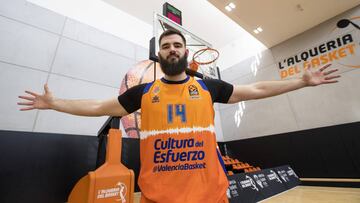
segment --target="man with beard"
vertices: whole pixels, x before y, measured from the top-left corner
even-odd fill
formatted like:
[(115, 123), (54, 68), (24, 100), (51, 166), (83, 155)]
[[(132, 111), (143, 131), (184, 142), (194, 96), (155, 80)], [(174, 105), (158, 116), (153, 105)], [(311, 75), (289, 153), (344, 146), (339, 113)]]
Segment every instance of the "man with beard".
[(29, 101), (18, 104), (28, 106), (20, 110), (45, 109), (50, 109), (71, 114), (83, 116), (124, 116), (141, 108), (141, 122), (140, 149), (141, 168), (138, 183), (142, 193), (141, 203), (175, 203), (179, 202), (201, 203), (205, 202), (212, 203), (228, 202), (226, 195), (228, 181), (219, 161), (216, 146), (213, 103), (235, 103), (240, 101), (264, 98), (277, 95), (308, 86), (314, 86), (322, 84), (334, 83), (339, 76), (330, 76), (337, 70), (324, 71), (329, 65), (322, 67), (317, 72), (306, 71), (302, 78), (284, 81), (273, 81), (259, 82), (248, 85), (232, 85), (223, 81), (212, 79), (198, 80), (185, 74), (188, 53), (184, 36), (176, 30), (167, 30), (160, 36), (159, 43), (160, 50), (158, 54), (161, 67), (165, 75), (164, 77), (151, 83), (139, 85), (131, 88), (118, 97), (106, 100), (67, 100), (55, 98), (45, 84), (44, 88), (46, 92), (42, 95), (30, 91), (26, 91), (29, 95), (19, 97)]

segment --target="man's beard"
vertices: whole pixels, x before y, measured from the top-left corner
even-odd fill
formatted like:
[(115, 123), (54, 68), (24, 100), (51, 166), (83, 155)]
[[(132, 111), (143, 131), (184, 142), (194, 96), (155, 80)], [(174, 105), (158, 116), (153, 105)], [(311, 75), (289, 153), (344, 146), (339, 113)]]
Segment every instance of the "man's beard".
[(186, 52), (183, 57), (179, 58), (177, 62), (170, 62), (166, 59), (164, 59), (159, 53), (159, 62), (161, 66), (161, 68), (165, 75), (171, 76), (175, 76), (180, 74), (183, 72), (184, 72), (188, 65), (187, 57), (188, 55)]

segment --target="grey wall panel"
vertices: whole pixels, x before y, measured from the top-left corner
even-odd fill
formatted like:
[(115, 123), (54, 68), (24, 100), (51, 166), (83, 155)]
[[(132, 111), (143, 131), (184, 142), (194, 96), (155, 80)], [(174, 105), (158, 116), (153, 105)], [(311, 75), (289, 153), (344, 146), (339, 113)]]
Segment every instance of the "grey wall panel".
[(35, 5), (24, 0), (1, 0), (0, 7), (0, 15), (20, 21), (54, 33), (60, 34), (61, 32), (66, 18), (63, 16), (48, 10)]
[(133, 67), (134, 61), (116, 54), (102, 50), (71, 40), (62, 37), (54, 64), (53, 68), (53, 72), (73, 77), (103, 84), (114, 87), (119, 87), (122, 79), (130, 67)]
[(319, 127), (341, 124), (360, 121), (360, 92), (358, 88), (360, 85), (360, 69), (354, 70), (343, 73), (339, 83), (323, 86), (311, 88), (311, 87), (294, 92), (289, 93), (289, 97), (296, 115), (300, 129), (309, 129)]
[(248, 74), (256, 74), (258, 70), (265, 68), (274, 63), (274, 60), (272, 54), (270, 50), (264, 50), (256, 55), (248, 58), (237, 64), (229, 68), (222, 71), (221, 72), (221, 76), (222, 80), (227, 81), (231, 81), (235, 80), (235, 79)]
[(149, 50), (148, 48), (144, 48), (140, 46), (137, 45), (135, 51), (136, 49), (135, 60), (137, 62), (145, 60), (148, 60), (149, 58)]
[[(46, 132), (70, 134), (89, 135), (97, 135), (97, 133), (100, 128), (104, 123), (108, 117), (85, 117), (69, 115), (53, 111), (41, 111), (39, 114), (34, 131), (39, 132)], [(55, 75), (51, 75), (48, 83), (50, 89), (56, 97), (62, 98), (73, 99), (107, 99), (118, 96), (118, 89), (100, 85), (88, 82)]]
[(99, 30), (92, 27), (71, 19), (68, 19), (66, 22), (63, 35), (72, 39), (109, 51), (116, 53), (131, 59), (135, 58), (135, 47), (136, 45), (128, 41), (119, 38), (112, 35)]
[(45, 31), (41, 30), (35, 28), (4, 17), (0, 17), (0, 60), (3, 61), (19, 65), (31, 67), (42, 70), (47, 71), (49, 70), (54, 57), (57, 45), (59, 40), (59, 36)]
[[(282, 95), (274, 97), (258, 100), (246, 101), (242, 103), (221, 106), (221, 114), (223, 134), (226, 141), (232, 140), (249, 138), (280, 133), (285, 132), (298, 130), (297, 124), (288, 99), (287, 95)], [(273, 65), (264, 69), (260, 69), (257, 75), (250, 74), (241, 78), (236, 79), (234, 83), (248, 84), (259, 81), (268, 80), (279, 80), (275, 65)]]
[(243, 85), (250, 84), (256, 82), (267, 80), (279, 80), (280, 78), (275, 64), (272, 64), (268, 66), (258, 70), (259, 71), (255, 74), (256, 73), (249, 73), (249, 74), (238, 77), (230, 81), (232, 84), (236, 84)]
[(286, 97), (279, 96), (269, 99), (260, 100), (249, 102), (245, 102), (245, 108), (243, 116), (240, 117), (240, 123), (235, 118), (235, 116), (238, 116), (237, 111), (239, 111), (239, 106), (234, 105), (229, 108), (222, 110), (221, 116), (227, 118), (227, 120), (222, 122), (223, 133), (224, 135), (224, 140), (228, 141), (242, 139), (257, 137), (281, 133), (287, 132), (294, 131), (298, 130), (297, 126), (296, 121), (292, 115), (291, 117), (292, 112)]
[(41, 93), (43, 89), (43, 85), (45, 82), (48, 74), (40, 71), (33, 70), (3, 63), (0, 62), (0, 90), (1, 94), (0, 117), (0, 129), (9, 130), (32, 131), (37, 111), (19, 111), (20, 107), (16, 103), (22, 100), (17, 97), (25, 94), (23, 90), (33, 90)]

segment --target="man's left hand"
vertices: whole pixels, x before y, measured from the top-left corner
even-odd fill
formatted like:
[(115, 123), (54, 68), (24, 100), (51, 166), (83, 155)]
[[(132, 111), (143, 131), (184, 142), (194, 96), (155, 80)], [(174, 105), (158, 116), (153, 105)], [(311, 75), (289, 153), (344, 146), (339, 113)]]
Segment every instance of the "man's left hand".
[(326, 69), (332, 64), (328, 64), (315, 71), (311, 71), (310, 68), (308, 68), (306, 69), (304, 75), (303, 73), (302, 79), (308, 87), (309, 86), (315, 86), (323, 84), (335, 83), (339, 81), (335, 80), (335, 79), (340, 77), (340, 75), (334, 75), (333, 73), (339, 70), (337, 69), (335, 69), (326, 71)]

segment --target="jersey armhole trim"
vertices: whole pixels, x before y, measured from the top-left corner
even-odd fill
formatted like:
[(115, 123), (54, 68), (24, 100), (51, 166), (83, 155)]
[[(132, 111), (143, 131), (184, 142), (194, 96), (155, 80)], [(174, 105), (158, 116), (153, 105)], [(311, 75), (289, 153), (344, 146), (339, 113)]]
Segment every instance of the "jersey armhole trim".
[(148, 83), (145, 87), (143, 91), (143, 94), (145, 94), (149, 91), (151, 87), (154, 82), (150, 82), (152, 83)]
[(204, 80), (196, 80), (201, 86), (204, 90), (209, 91), (206, 85), (203, 81)]

